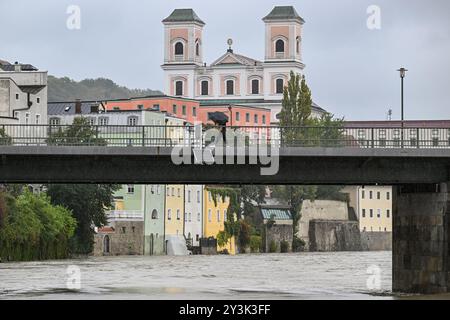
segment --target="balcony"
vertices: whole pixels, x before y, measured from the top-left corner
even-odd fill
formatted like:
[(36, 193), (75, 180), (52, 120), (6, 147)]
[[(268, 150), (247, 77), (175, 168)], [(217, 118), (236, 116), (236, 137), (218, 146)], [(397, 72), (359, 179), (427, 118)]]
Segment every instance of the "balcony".
[(142, 211), (126, 210), (127, 211), (119, 210), (114, 210), (112, 211), (108, 211), (106, 214), (108, 222), (119, 221), (144, 221), (144, 214)]

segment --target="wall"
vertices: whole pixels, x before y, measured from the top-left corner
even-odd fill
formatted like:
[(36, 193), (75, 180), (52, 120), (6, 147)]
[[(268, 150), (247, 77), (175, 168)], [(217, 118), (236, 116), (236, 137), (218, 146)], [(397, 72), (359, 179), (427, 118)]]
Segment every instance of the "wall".
[(203, 207), (202, 203), (203, 193), (203, 185), (185, 185), (185, 223), (184, 234), (186, 238), (192, 237), (192, 246), (199, 246), (199, 239), (203, 237), (202, 228), (202, 211)]
[(308, 249), (309, 245), (309, 235), (310, 225), (309, 227), (310, 220), (316, 219), (325, 220), (348, 220), (348, 210), (346, 202), (325, 200), (319, 200), (313, 201), (307, 200), (303, 202), (301, 212), (301, 218), (298, 224), (298, 231), (297, 236), (305, 241), (306, 245), (305, 249)]
[(280, 225), (276, 224), (269, 228), (268, 229), (267, 225), (264, 226), (263, 239), (263, 248), (265, 252), (270, 252), (270, 245), (273, 240), (277, 244), (277, 248), (276, 252), (280, 252), (280, 243), (283, 241), (287, 241), (289, 245), (288, 253), (292, 251), (293, 232), (293, 228), (292, 224), (288, 224)]
[(101, 233), (96, 234), (94, 238), (94, 247), (93, 254), (98, 256), (103, 254), (103, 240), (106, 235), (110, 238), (110, 251), (109, 255), (142, 255), (143, 251), (143, 229), (144, 225), (143, 222), (133, 221), (117, 221), (112, 224), (115, 231), (114, 232), (105, 234)]
[(361, 246), (363, 251), (392, 251), (392, 232), (361, 232)]
[(324, 220), (312, 220), (308, 223), (310, 227), (309, 232), (309, 251), (316, 251), (324, 252), (333, 251), (361, 251), (361, 242), (359, 229), (357, 221), (342, 221), (334, 220), (336, 221)]
[[(145, 194), (144, 210), (144, 221), (145, 225), (144, 230), (144, 255), (160, 255), (164, 254), (164, 215), (165, 193), (165, 185), (145, 185), (143, 188), (143, 194)], [(156, 216), (152, 215), (154, 210), (157, 212)]]
[(169, 235), (176, 235), (183, 236), (184, 224), (184, 185), (166, 185), (166, 193), (165, 197), (166, 201), (165, 208), (165, 233), (166, 237)]

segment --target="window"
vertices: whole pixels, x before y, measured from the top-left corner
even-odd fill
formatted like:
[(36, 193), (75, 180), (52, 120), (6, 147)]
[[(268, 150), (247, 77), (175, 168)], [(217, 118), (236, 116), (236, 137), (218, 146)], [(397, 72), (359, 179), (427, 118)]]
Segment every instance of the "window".
[(40, 98), (38, 96), (37, 98), (37, 104), (41, 103), (40, 102)]
[(191, 190), (188, 190), (188, 200), (187, 198), (189, 204), (191, 201)]
[(31, 114), (27, 113), (25, 115), (25, 124), (28, 125), (29, 123), (30, 115)]
[(197, 115), (197, 111), (196, 107), (193, 107), (192, 112), (193, 117), (196, 117)]
[(199, 41), (197, 38), (196, 45), (196, 56), (200, 56), (200, 46)]
[(90, 117), (86, 120), (88, 120), (89, 125), (94, 126), (96, 121), (96, 119), (91, 117)]
[(363, 189), (361, 192), (361, 198), (364, 199), (365, 199), (365, 192)]
[(180, 220), (181, 216), (180, 218), (180, 211), (181, 210), (177, 209), (177, 220)]
[(127, 193), (130, 194), (134, 194), (135, 190), (134, 185), (128, 185), (127, 188)]
[(240, 121), (240, 113), (238, 112), (236, 112), (235, 118), (236, 116), (236, 121)]
[(14, 95), (16, 96), (16, 100), (19, 100), (19, 94)]
[(275, 49), (276, 53), (284, 53), (285, 49), (285, 45), (283, 40), (280, 39), (276, 41), (275, 45)]
[(362, 209), (362, 217), (365, 218), (366, 216), (366, 209)]
[(172, 191), (171, 194), (173, 196), (175, 196), (175, 190), (173, 186), (171, 190)]
[(373, 209), (370, 209), (370, 218), (373, 218)]
[(100, 126), (104, 126), (108, 125), (108, 118), (104, 117), (100, 117), (102, 118), (99, 118), (99, 124)]
[(208, 211), (208, 221), (211, 222), (212, 222), (212, 211), (210, 208)]
[(128, 117), (128, 125), (131, 126), (136, 126), (138, 121), (138, 118), (136, 117)]
[(185, 212), (184, 217), (184, 222), (187, 222), (188, 220), (188, 213)]
[(197, 191), (197, 203), (200, 203), (200, 191)]
[(220, 210), (217, 210), (217, 222), (220, 222)]
[[(59, 125), (60, 123), (60, 118), (50, 118), (50, 125)], [(18, 113), (16, 118), (18, 118), (19, 114)]]
[(262, 124), (266, 124), (266, 116), (264, 115), (262, 115)]
[(182, 115), (185, 116), (186, 116), (187, 112), (186, 114), (187, 110), (186, 112), (186, 107), (184, 104), (182, 107)]
[(369, 199), (373, 199), (373, 191), (369, 191)]
[(175, 55), (183, 55), (184, 53), (184, 48), (183, 43), (179, 42), (178, 41), (175, 45)]
[(153, 108), (155, 111), (159, 111), (160, 109), (160, 105), (159, 104), (155, 104), (154, 103)]
[(377, 218), (381, 218), (381, 209), (377, 209)]
[(300, 37), (297, 37), (296, 40), (296, 51), (298, 55), (300, 52)]
[(413, 137), (411, 138), (410, 139), (410, 146), (413, 147), (417, 147), (417, 138)]
[(41, 115), (37, 114), (36, 114), (35, 118), (36, 116), (35, 120), (35, 124), (39, 125), (40, 123), (40, 116)]
[(177, 96), (182, 96), (183, 94), (183, 82), (181, 81), (176, 81), (175, 84), (176, 91), (175, 94)]
[(125, 234), (126, 232), (126, 227), (122, 227), (122, 233)]
[(234, 81), (232, 80), (227, 80), (226, 83), (226, 94), (229, 95), (234, 95)]
[(386, 195), (386, 199), (389, 200), (390, 200), (390, 192), (387, 192)]
[(377, 199), (380, 200), (381, 198), (381, 193), (379, 192), (377, 192)]
[(193, 214), (189, 213), (189, 222), (193, 221), (192, 220), (192, 215)]
[(284, 89), (284, 80), (282, 79), (277, 79), (276, 82), (276, 93), (278, 94), (282, 94)]
[(151, 194), (154, 194), (155, 192), (155, 185), (151, 185)]
[(177, 191), (177, 196), (180, 197), (181, 197), (180, 188), (178, 188)]
[(259, 94), (259, 80), (255, 79), (251, 81), (252, 93), (253, 94)]
[(173, 112), (175, 115), (177, 112), (177, 105), (173, 105), (172, 113)]
[(197, 213), (197, 221), (200, 222), (201, 220), (201, 214), (199, 213)]
[(387, 218), (390, 218), (390, 210), (388, 209), (387, 208), (386, 213)]
[(248, 113), (246, 113), (246, 122), (250, 122), (250, 114)]
[(254, 123), (257, 124), (258, 122), (258, 116), (256, 113), (254, 116)]
[(208, 201), (211, 202), (212, 201), (212, 197), (211, 192), (208, 192)]
[(209, 95), (209, 85), (208, 81), (204, 80), (205, 81), (201, 81), (201, 95), (205, 96)]
[(171, 220), (172, 216), (172, 214), (171, 209), (168, 209), (168, 213), (167, 216), (168, 220)]
[[(19, 119), (20, 117), (20, 112), (19, 111), (15, 111), (14, 114), (14, 118)], [(51, 118), (50, 121), (52, 120)]]
[(224, 221), (227, 221), (227, 210), (224, 210)]

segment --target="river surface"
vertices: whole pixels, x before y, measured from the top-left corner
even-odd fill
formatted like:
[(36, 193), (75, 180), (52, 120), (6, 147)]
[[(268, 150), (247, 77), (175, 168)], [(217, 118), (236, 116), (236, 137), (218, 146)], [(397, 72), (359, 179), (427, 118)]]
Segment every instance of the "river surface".
[(84, 259), (72, 260), (0, 264), (0, 299), (199, 299), (203, 300), (208, 299), (390, 299), (395, 298), (391, 293), (391, 252), (337, 252), (332, 253), (265, 254), (257, 255), (217, 256), (155, 257), (137, 256), (115, 257), (92, 257)]

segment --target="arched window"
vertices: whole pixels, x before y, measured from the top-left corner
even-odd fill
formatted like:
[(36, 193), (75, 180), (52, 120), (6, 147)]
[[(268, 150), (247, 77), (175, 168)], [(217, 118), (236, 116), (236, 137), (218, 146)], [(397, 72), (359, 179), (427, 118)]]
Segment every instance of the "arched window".
[(205, 96), (209, 95), (209, 85), (208, 81), (204, 80), (205, 81), (201, 81), (201, 95)]
[(234, 95), (234, 81), (232, 80), (227, 80), (226, 83), (226, 94), (229, 95)]
[(300, 37), (297, 37), (296, 40), (296, 53), (299, 54), (300, 52)]
[(251, 81), (252, 87), (252, 94), (259, 94), (259, 80), (255, 79)]
[(183, 55), (184, 53), (184, 47), (182, 42), (177, 42), (175, 45), (175, 55)]
[(199, 55), (200, 57), (200, 46), (198, 38), (196, 41), (195, 50), (197, 58)]
[(275, 49), (276, 53), (284, 53), (285, 51), (285, 45), (283, 40), (280, 39), (276, 41), (275, 45)]
[(278, 94), (282, 94), (284, 90), (284, 80), (282, 79), (277, 79), (276, 82), (276, 93)]
[(103, 240), (103, 253), (106, 254), (110, 253), (110, 239), (108, 235), (106, 235)]
[(175, 95), (178, 96), (182, 96), (183, 94), (183, 81), (176, 81), (175, 84)]
[(172, 214), (171, 209), (168, 209), (168, 213), (167, 216), (168, 220), (171, 220), (172, 216)]
[(158, 219), (158, 213), (156, 209), (155, 208), (152, 212), (151, 218), (154, 219)]

